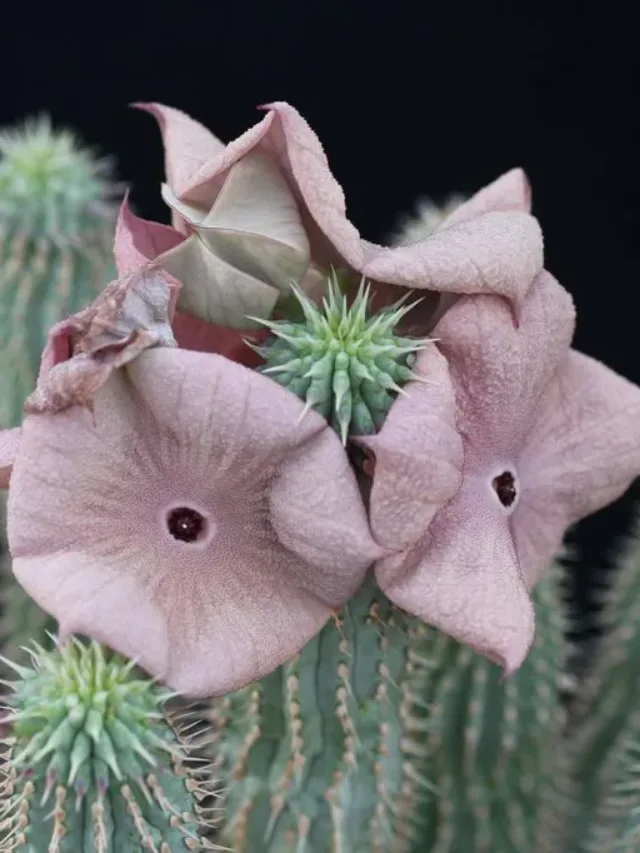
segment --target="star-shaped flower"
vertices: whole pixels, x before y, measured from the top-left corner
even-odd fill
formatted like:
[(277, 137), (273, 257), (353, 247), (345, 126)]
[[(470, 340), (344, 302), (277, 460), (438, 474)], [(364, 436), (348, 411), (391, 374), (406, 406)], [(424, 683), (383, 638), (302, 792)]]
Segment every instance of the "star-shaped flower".
[(405, 386), (409, 397), (397, 398), (379, 435), (361, 439), (376, 458), (370, 508), (372, 530), (378, 543), (397, 553), (378, 562), (375, 573), (383, 590), (399, 605), (514, 671), (526, 656), (535, 628), (528, 594), (559, 547), (567, 527), (619, 497), (640, 472), (640, 389), (598, 362), (569, 348), (574, 326), (574, 310), (569, 294), (546, 271), (540, 274), (525, 297), (517, 324), (507, 303), (498, 297), (479, 295), (460, 299), (436, 326), (437, 347), (422, 351), (414, 368), (429, 381)]
[(293, 106), (280, 102), (269, 105), (263, 120), (226, 146), (182, 111), (156, 104), (139, 105), (157, 117), (164, 138), (167, 181), (162, 194), (173, 210), (175, 227), (190, 237), (164, 266), (180, 280), (191, 278), (191, 270), (206, 270), (219, 283), (216, 291), (188, 304), (180, 299), (177, 305), (221, 324), (237, 328), (247, 314), (267, 319), (292, 281), (308, 294), (317, 294), (322, 274), (330, 265), (356, 273), (356, 285), (363, 274), (390, 304), (398, 299), (397, 287), (416, 289), (431, 297), (418, 310), (424, 326), (443, 294), (494, 293), (506, 296), (518, 306), (542, 264), (542, 240), (538, 223), (529, 213), (529, 186), (521, 170), (512, 170), (461, 207), (430, 238), (405, 247), (388, 248), (364, 241), (346, 215), (345, 196), (332, 174), (319, 139)]
[[(204, 696), (230, 691), (260, 677), (294, 655), (357, 589), (369, 565), (383, 553), (372, 539), (357, 483), (339, 439), (320, 415), (310, 411), (302, 418), (304, 403), (268, 378), (220, 355), (178, 348), (172, 332), (172, 311), (177, 287), (161, 271), (147, 266), (113, 283), (90, 308), (53, 330), (43, 360), (40, 378), (21, 429), (0, 433), (0, 478), (5, 486), (10, 479), (8, 511), (9, 539), (15, 575), (31, 596), (59, 621), (61, 634), (85, 633), (131, 658), (187, 695)], [(135, 241), (121, 220), (116, 253), (124, 265)]]

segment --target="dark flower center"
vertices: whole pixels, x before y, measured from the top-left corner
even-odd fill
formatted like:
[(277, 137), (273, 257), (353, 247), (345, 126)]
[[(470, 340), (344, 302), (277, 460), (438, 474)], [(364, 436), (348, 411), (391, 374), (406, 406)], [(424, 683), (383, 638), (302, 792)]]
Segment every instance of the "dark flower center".
[(170, 511), (167, 516), (167, 523), (168, 529), (172, 536), (177, 540), (190, 543), (198, 540), (204, 531), (206, 526), (206, 521), (203, 515), (191, 508), (185, 507), (179, 507)]
[(503, 473), (493, 479), (492, 485), (500, 501), (504, 507), (510, 507), (516, 499), (517, 494), (514, 477), (512, 473), (508, 471), (504, 471)]

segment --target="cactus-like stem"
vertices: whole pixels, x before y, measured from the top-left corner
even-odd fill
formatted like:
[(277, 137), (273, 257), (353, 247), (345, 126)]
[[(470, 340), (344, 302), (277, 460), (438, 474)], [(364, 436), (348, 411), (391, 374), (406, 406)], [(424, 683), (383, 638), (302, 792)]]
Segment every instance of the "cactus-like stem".
[(172, 717), (165, 717), (164, 708), (172, 694), (135, 674), (132, 664), (107, 652), (96, 643), (84, 644), (74, 640), (49, 652), (35, 648), (31, 667), (11, 664), (18, 678), (11, 684), (10, 709), (6, 722), (11, 726), (0, 804), (0, 850), (22, 853), (162, 853), (218, 848), (206, 839), (207, 810), (212, 808), (213, 786), (206, 767), (198, 763)]
[(427, 344), (423, 341), (399, 336), (393, 332), (400, 320), (414, 305), (398, 305), (369, 317), (370, 292), (362, 283), (351, 305), (341, 291), (338, 277), (334, 272), (327, 281), (327, 296), (319, 307), (296, 287), (292, 288), (305, 317), (301, 322), (260, 320), (273, 333), (273, 339), (257, 350), (267, 362), (262, 371), (305, 401), (307, 408), (316, 410), (328, 420), (345, 443), (350, 434), (360, 435), (371, 434), (381, 427), (395, 397), (405, 383), (418, 378), (411, 369), (416, 353)]
[(571, 788), (574, 804), (571, 830), (560, 847), (602, 853), (640, 853), (640, 520), (623, 550), (619, 567), (604, 611), (603, 622), (607, 633), (598, 650), (594, 667), (582, 691), (574, 713), (567, 750), (571, 768)]
[(114, 275), (112, 253), (115, 216), (113, 197), (118, 189), (111, 181), (105, 164), (80, 147), (70, 132), (55, 132), (45, 119), (0, 134), (0, 429), (20, 425), (24, 401), (35, 385), (40, 358), (47, 333), (54, 324), (85, 306)]
[(294, 660), (253, 686), (213, 702), (211, 710), (217, 768), (226, 790), (224, 822), (219, 839), (237, 853), (510, 853), (535, 853), (539, 840), (539, 816), (545, 808), (553, 752), (564, 718), (557, 684), (565, 653), (555, 576), (547, 578), (536, 590), (538, 633), (531, 654), (519, 672), (504, 683), (499, 668), (392, 605), (369, 578), (357, 595)]

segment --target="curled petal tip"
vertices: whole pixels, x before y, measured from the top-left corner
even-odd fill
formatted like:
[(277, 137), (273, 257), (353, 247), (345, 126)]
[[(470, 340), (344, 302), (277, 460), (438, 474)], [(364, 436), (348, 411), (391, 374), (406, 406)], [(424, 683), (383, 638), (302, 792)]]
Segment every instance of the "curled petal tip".
[(158, 106), (156, 103), (152, 102), (135, 101), (130, 103), (129, 106), (132, 108), (147, 112), (153, 115), (157, 115), (158, 111)]

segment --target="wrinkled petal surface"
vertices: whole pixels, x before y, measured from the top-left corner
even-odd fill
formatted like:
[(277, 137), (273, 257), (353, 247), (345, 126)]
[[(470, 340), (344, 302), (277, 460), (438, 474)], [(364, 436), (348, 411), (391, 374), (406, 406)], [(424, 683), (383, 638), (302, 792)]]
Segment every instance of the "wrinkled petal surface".
[(0, 488), (4, 489), (8, 488), (11, 475), (12, 468), (18, 453), (20, 443), (21, 427), (10, 429), (0, 431)]
[(455, 224), (472, 219), (492, 211), (517, 211), (525, 213), (531, 213), (531, 186), (525, 172), (518, 167), (502, 175), (496, 180), (476, 193), (452, 212), (441, 225), (440, 230)]
[[(521, 458), (530, 443), (543, 400), (568, 355), (575, 319), (571, 297), (547, 272), (539, 273), (522, 303), (518, 324), (507, 302), (494, 296), (479, 295), (462, 298), (453, 305), (435, 329), (438, 348), (447, 361), (455, 406), (422, 406), (420, 399), (396, 400), (380, 436), (384, 436), (401, 404), (408, 411), (402, 421), (427, 427), (434, 467), (429, 468), (429, 454), (413, 453), (423, 463), (404, 467), (414, 478), (413, 493), (424, 496), (424, 508), (405, 500), (407, 539), (396, 543), (403, 551), (376, 564), (379, 584), (394, 602), (502, 664), (507, 673), (516, 670), (526, 655), (533, 636), (533, 618), (516, 530), (529, 521), (522, 513), (536, 481), (530, 481)], [(390, 504), (394, 495), (393, 477), (379, 478), (377, 464), (372, 497), (378, 489), (378, 501)], [(391, 449), (398, 456), (401, 447), (411, 454), (412, 442), (396, 427), (386, 435)], [(450, 493), (442, 493), (439, 505), (431, 499), (433, 485), (441, 483), (443, 451)], [(375, 537), (385, 527), (372, 499), (372, 528)], [(402, 473), (403, 466), (391, 457), (390, 473)], [(462, 446), (454, 456), (452, 433), (460, 436)], [(437, 416), (447, 410), (445, 425)], [(547, 563), (554, 553), (545, 554)]]
[(405, 386), (406, 395), (397, 398), (380, 432), (375, 435), (359, 438), (357, 442), (368, 448), (375, 455), (375, 474), (370, 497), (370, 516), (372, 529), (379, 544), (391, 550), (408, 549), (425, 531), (438, 511), (453, 497), (460, 485), (463, 460), (462, 442), (456, 428), (455, 398), (445, 359), (432, 345), (420, 353), (413, 370), (426, 381), (414, 381)]
[(551, 555), (557, 552), (567, 527), (619, 498), (640, 474), (640, 388), (593, 359), (571, 350), (540, 403), (520, 465), (520, 477), (526, 485), (514, 517), (513, 529), (518, 551), (528, 585), (532, 587), (547, 566)]
[[(210, 270), (202, 268), (207, 258), (203, 261), (191, 243), (198, 238), (193, 237), (188, 240), (172, 228), (137, 217), (131, 210), (125, 198), (121, 208), (117, 224), (114, 250), (119, 276), (126, 276), (142, 269), (152, 267), (157, 269), (156, 260), (160, 265), (169, 285), (173, 288), (171, 310), (173, 334), (180, 348), (211, 353), (218, 353), (247, 366), (257, 366), (262, 360), (244, 341), (243, 337), (255, 344), (260, 344), (268, 334), (262, 330), (257, 331), (241, 326), (242, 332), (212, 323), (184, 311), (175, 310), (179, 290), (183, 289), (182, 298), (187, 302), (202, 299), (199, 276), (208, 275)], [(269, 290), (270, 305), (278, 295)], [(186, 261), (195, 254), (195, 263), (189, 265)], [(182, 280), (190, 282), (188, 287), (182, 288)]]
[(465, 448), (465, 459), (472, 458), (474, 466), (487, 463), (491, 469), (503, 456), (513, 461), (517, 458), (531, 429), (536, 409), (544, 391), (568, 352), (575, 325), (575, 312), (571, 296), (545, 270), (537, 278), (524, 301), (517, 325), (506, 301), (479, 295), (460, 300), (450, 309), (434, 330), (439, 348), (448, 361), (456, 394), (461, 433), (472, 437)]
[(164, 200), (184, 218), (195, 232), (185, 245), (165, 257), (163, 264), (178, 279), (189, 284), (181, 292), (178, 306), (188, 314), (210, 322), (237, 329), (260, 327), (246, 317), (270, 317), (280, 293), (289, 294), (292, 283), (300, 284), (310, 263), (309, 244), (295, 200), (282, 173), (274, 161), (262, 154), (251, 152), (232, 167), (210, 211), (181, 201), (167, 185), (163, 189)]
[(212, 206), (230, 167), (251, 152), (259, 151), (277, 161), (300, 203), (303, 220), (310, 241), (312, 258), (321, 264), (346, 265), (376, 281), (415, 288), (457, 293), (497, 293), (520, 303), (543, 262), (541, 233), (537, 221), (527, 213), (494, 211), (444, 229), (434, 237), (408, 247), (384, 248), (364, 241), (347, 218), (344, 194), (332, 174), (319, 139), (302, 117), (287, 103), (270, 104), (265, 118), (205, 163), (182, 190), (172, 187), (182, 201), (205, 208)]
[[(341, 443), (319, 415), (311, 412), (298, 424), (303, 403), (267, 378), (217, 356), (161, 348), (145, 352), (106, 383), (95, 397), (92, 413), (78, 407), (60, 414), (28, 417), (24, 424), (21, 452), (14, 469), (9, 504), (9, 535), (16, 576), (33, 598), (60, 621), (62, 633), (86, 633), (130, 657), (180, 691), (196, 697), (227, 692), (259, 678), (295, 654), (358, 587), (368, 566), (382, 554), (371, 538), (363, 504)], [(191, 543), (174, 538), (167, 523), (173, 511), (181, 507), (196, 511), (204, 521), (200, 537)]]
[(382, 589), (398, 605), (501, 665), (507, 675), (519, 668), (529, 649), (534, 635), (534, 616), (517, 559), (508, 523), (496, 499), (487, 494), (487, 484), (478, 480), (469, 484), (439, 513), (424, 537), (413, 550), (400, 557), (387, 558), (376, 565), (376, 575)]
[(29, 414), (56, 413), (77, 405), (90, 407), (96, 392), (116, 369), (130, 362), (147, 349), (158, 346), (172, 347), (176, 345), (169, 321), (170, 304), (172, 294), (165, 277), (156, 271), (146, 270), (113, 282), (105, 288), (87, 309), (55, 327), (51, 332), (45, 349), (36, 389), (25, 402), (25, 412)]

